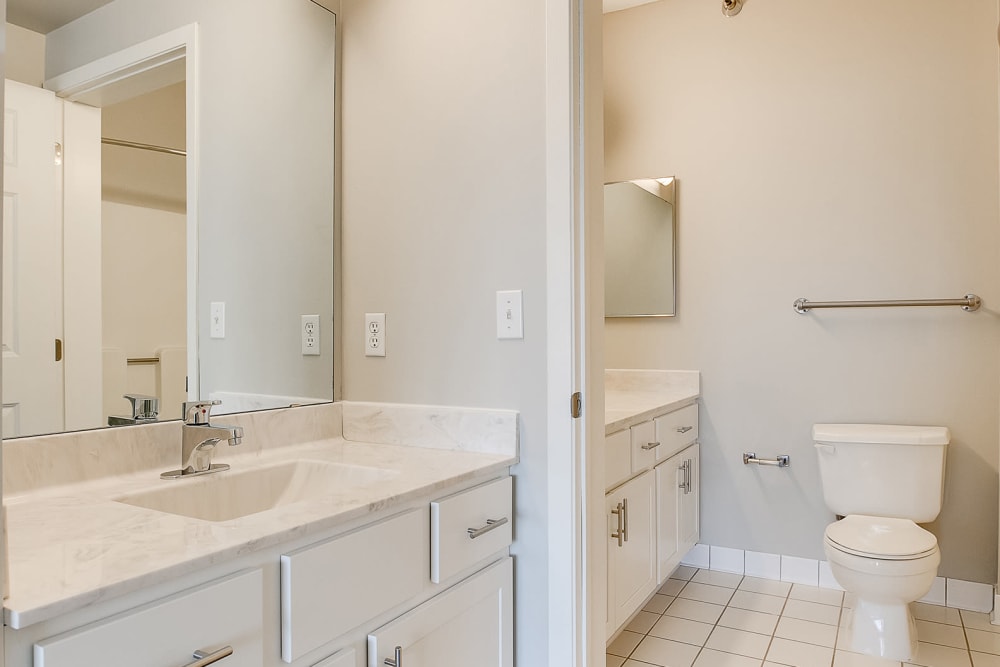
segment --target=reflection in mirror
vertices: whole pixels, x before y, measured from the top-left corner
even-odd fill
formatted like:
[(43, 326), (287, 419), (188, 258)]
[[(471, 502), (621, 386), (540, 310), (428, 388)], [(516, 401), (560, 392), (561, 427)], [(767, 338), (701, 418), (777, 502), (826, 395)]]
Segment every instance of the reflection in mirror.
[[(3, 435), (9, 437), (106, 426), (110, 416), (132, 416), (125, 394), (157, 397), (160, 420), (180, 418), (180, 402), (189, 398), (220, 398), (220, 413), (333, 400), (334, 68), (336, 17), (318, 0), (7, 0), (8, 24), (4, 162)], [(319, 315), (320, 332), (308, 351), (303, 341), (302, 316)], [(169, 148), (175, 153), (100, 143), (102, 138)], [(212, 321), (215, 303), (224, 304), (224, 320)]]
[(670, 178), (644, 179), (606, 184), (604, 189), (605, 207), (605, 317), (676, 316), (675, 289), (675, 243), (676, 239), (675, 178)]

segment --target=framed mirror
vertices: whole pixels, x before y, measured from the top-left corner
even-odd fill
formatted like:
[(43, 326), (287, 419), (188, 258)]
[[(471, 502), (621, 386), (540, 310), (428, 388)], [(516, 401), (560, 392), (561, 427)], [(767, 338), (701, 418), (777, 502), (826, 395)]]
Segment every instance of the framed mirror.
[(605, 317), (668, 317), (676, 315), (676, 212), (675, 204), (676, 182), (673, 177), (607, 183), (604, 188), (605, 208)]
[[(107, 426), (109, 417), (132, 412), (124, 393), (158, 397), (158, 419), (177, 419), (184, 399), (220, 398), (220, 413), (333, 400), (335, 233), (335, 70), (336, 16), (318, 0), (7, 0), (7, 62), (8, 80), (5, 125), (3, 352), (4, 438)], [(52, 124), (20, 135), (42, 108)], [(30, 166), (38, 171), (18, 179), (17, 170)], [(30, 292), (50, 282), (42, 296)]]

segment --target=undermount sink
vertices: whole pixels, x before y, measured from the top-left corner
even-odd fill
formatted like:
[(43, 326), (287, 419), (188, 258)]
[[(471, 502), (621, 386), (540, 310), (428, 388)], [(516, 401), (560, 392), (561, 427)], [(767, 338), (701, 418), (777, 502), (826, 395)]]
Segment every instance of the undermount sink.
[(224, 521), (239, 518), (292, 503), (317, 499), (354, 490), (395, 477), (398, 471), (371, 467), (312, 460), (299, 460), (243, 471), (235, 470), (187, 480), (165, 481), (161, 488), (114, 498), (117, 502), (177, 515), (211, 521)]

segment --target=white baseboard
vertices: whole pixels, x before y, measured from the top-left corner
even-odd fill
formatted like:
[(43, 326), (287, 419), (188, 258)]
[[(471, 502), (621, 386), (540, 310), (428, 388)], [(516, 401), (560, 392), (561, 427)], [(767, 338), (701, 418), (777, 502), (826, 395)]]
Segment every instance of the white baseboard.
[[(686, 566), (828, 588), (841, 589), (835, 580), (826, 561), (707, 545), (698, 543), (682, 560), (681, 564)], [(929, 604), (979, 612), (993, 612), (993, 623), (999, 625), (1000, 595), (995, 594), (994, 585), (940, 577), (936, 577), (930, 592), (919, 601)]]

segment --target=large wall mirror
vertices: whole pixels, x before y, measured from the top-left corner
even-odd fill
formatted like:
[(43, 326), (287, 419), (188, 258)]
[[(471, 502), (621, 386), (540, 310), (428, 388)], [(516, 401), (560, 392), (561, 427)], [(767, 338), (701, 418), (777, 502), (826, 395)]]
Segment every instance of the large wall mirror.
[(604, 187), (605, 209), (605, 317), (664, 317), (676, 315), (676, 258), (675, 249), (676, 237), (675, 178), (669, 177), (608, 183)]
[[(107, 426), (111, 416), (132, 416), (126, 393), (159, 398), (158, 419), (179, 419), (183, 399), (218, 398), (223, 413), (333, 400), (335, 227), (334, 178), (336, 16), (318, 0), (6, 0), (8, 24), (4, 151), (3, 432), (4, 438)], [(318, 316), (319, 330), (303, 325)]]

